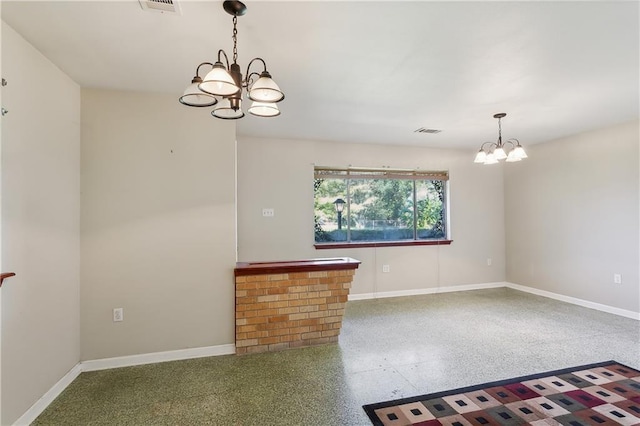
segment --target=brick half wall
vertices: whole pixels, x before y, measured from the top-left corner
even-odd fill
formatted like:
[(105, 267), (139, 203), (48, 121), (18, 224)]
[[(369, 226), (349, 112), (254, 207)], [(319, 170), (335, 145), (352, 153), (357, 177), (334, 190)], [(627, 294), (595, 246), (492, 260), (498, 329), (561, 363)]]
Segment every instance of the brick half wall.
[(237, 268), (235, 285), (236, 291), (235, 303), (236, 326), (235, 330), (236, 344), (236, 353), (240, 355), (337, 342), (349, 292), (355, 271), (352, 263), (349, 269), (274, 273), (247, 275), (239, 274)]

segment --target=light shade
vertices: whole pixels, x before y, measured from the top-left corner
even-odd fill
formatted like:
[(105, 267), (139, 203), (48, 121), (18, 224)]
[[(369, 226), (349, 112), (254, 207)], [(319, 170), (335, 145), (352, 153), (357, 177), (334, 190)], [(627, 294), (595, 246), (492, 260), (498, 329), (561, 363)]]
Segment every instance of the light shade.
[(211, 113), (214, 117), (222, 119), (238, 119), (244, 117), (244, 113), (240, 107), (240, 100), (238, 100), (238, 107), (235, 111), (231, 106), (230, 99), (225, 98), (220, 101), (216, 107)]
[(263, 71), (260, 75), (260, 77), (251, 87), (248, 94), (249, 99), (260, 102), (278, 102), (284, 99), (284, 95), (277, 84), (273, 80), (267, 71)]
[(511, 150), (508, 155), (505, 161), (508, 162), (515, 162), (523, 160), (515, 155), (515, 150)]
[(526, 158), (528, 157), (525, 151), (522, 146), (518, 145), (519, 146), (516, 146), (512, 152), (513, 152), (514, 156), (515, 156), (520, 159)]
[(255, 116), (264, 117), (273, 117), (281, 114), (276, 103), (272, 103), (258, 102), (257, 101), (252, 103), (251, 107), (248, 110), (248, 112)]
[(488, 154), (487, 155), (485, 161), (483, 164), (487, 165), (491, 164), (495, 164), (499, 162), (498, 161), (495, 157), (494, 153), (490, 153)]
[(207, 107), (215, 105), (218, 101), (214, 96), (208, 93), (203, 92), (197, 87), (202, 80), (199, 78), (193, 80), (191, 84), (186, 88), (183, 95), (179, 98), (179, 102), (185, 105), (195, 107)]
[(216, 62), (214, 65), (212, 70), (205, 76), (204, 81), (199, 84), (198, 87), (201, 91), (214, 95), (221, 96), (229, 96), (236, 93), (241, 89), (236, 84), (230, 73), (225, 68), (221, 62)]
[(493, 154), (496, 160), (501, 160), (507, 158), (507, 156), (503, 148), (501, 147), (499, 147), (494, 150)]
[(474, 162), (475, 163), (483, 163), (486, 161), (487, 155), (484, 150), (481, 149), (476, 155)]

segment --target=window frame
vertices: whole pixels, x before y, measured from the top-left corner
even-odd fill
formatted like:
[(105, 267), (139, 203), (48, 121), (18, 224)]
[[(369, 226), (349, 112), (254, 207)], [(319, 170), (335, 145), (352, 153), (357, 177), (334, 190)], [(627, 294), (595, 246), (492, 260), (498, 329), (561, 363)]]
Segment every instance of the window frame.
[[(314, 166), (314, 179), (346, 179), (346, 208), (347, 218), (350, 217), (351, 203), (351, 193), (350, 188), (352, 180), (368, 179), (395, 180), (413, 180), (413, 239), (399, 240), (385, 240), (351, 241), (351, 228), (347, 219), (347, 241), (323, 242), (317, 242), (314, 228), (314, 248), (319, 249), (329, 249), (373, 247), (413, 246), (436, 245), (448, 245), (452, 243), (450, 236), (449, 191), (449, 171), (429, 171), (417, 169), (365, 168), (359, 167), (352, 167), (342, 168), (336, 167)], [(438, 180), (444, 182), (443, 212), (445, 237), (438, 239), (417, 239), (417, 210), (416, 181), (426, 181), (428, 180)]]

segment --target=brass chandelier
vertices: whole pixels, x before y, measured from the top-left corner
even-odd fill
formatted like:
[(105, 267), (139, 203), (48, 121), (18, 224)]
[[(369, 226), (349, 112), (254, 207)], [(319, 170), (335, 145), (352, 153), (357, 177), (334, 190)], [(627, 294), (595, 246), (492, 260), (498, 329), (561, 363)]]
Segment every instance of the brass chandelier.
[[(273, 80), (267, 69), (265, 61), (261, 58), (257, 57), (249, 61), (244, 78), (240, 66), (237, 62), (237, 17), (245, 14), (247, 10), (246, 6), (241, 2), (236, 0), (228, 0), (223, 2), (223, 7), (226, 12), (233, 16), (233, 63), (230, 64), (226, 53), (220, 48), (216, 63), (204, 62), (198, 65), (195, 76), (178, 101), (185, 105), (193, 107), (215, 107), (211, 113), (214, 117), (222, 119), (239, 119), (245, 115), (241, 108), (243, 89), (247, 89), (247, 98), (253, 102), (247, 111), (253, 115), (261, 117), (273, 117), (280, 114), (277, 103), (284, 99), (284, 94)], [(253, 63), (262, 63), (263, 69), (260, 73), (250, 71)], [(207, 65), (212, 68), (206, 75), (203, 80), (200, 76), (200, 68)], [(221, 62), (224, 57), (225, 63)]]
[(493, 117), (498, 119), (498, 128), (499, 130), (497, 142), (486, 142), (482, 144), (480, 149), (476, 155), (474, 162), (476, 163), (489, 164), (496, 164), (501, 160), (506, 159), (506, 162), (516, 162), (528, 157), (526, 153), (518, 140), (514, 138), (510, 139), (503, 143), (501, 133), (501, 119), (508, 115), (505, 113), (496, 113)]

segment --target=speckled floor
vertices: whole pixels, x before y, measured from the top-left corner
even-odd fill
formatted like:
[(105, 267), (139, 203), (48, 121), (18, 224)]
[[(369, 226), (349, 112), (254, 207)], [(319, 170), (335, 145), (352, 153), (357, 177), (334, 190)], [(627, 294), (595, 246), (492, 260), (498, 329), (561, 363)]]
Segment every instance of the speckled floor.
[(360, 405), (612, 359), (640, 369), (640, 322), (508, 289), (496, 289), (399, 298), (349, 302), (339, 344), (246, 356), (224, 356), (82, 373), (48, 408), (33, 424), (39, 425), (370, 425)]

